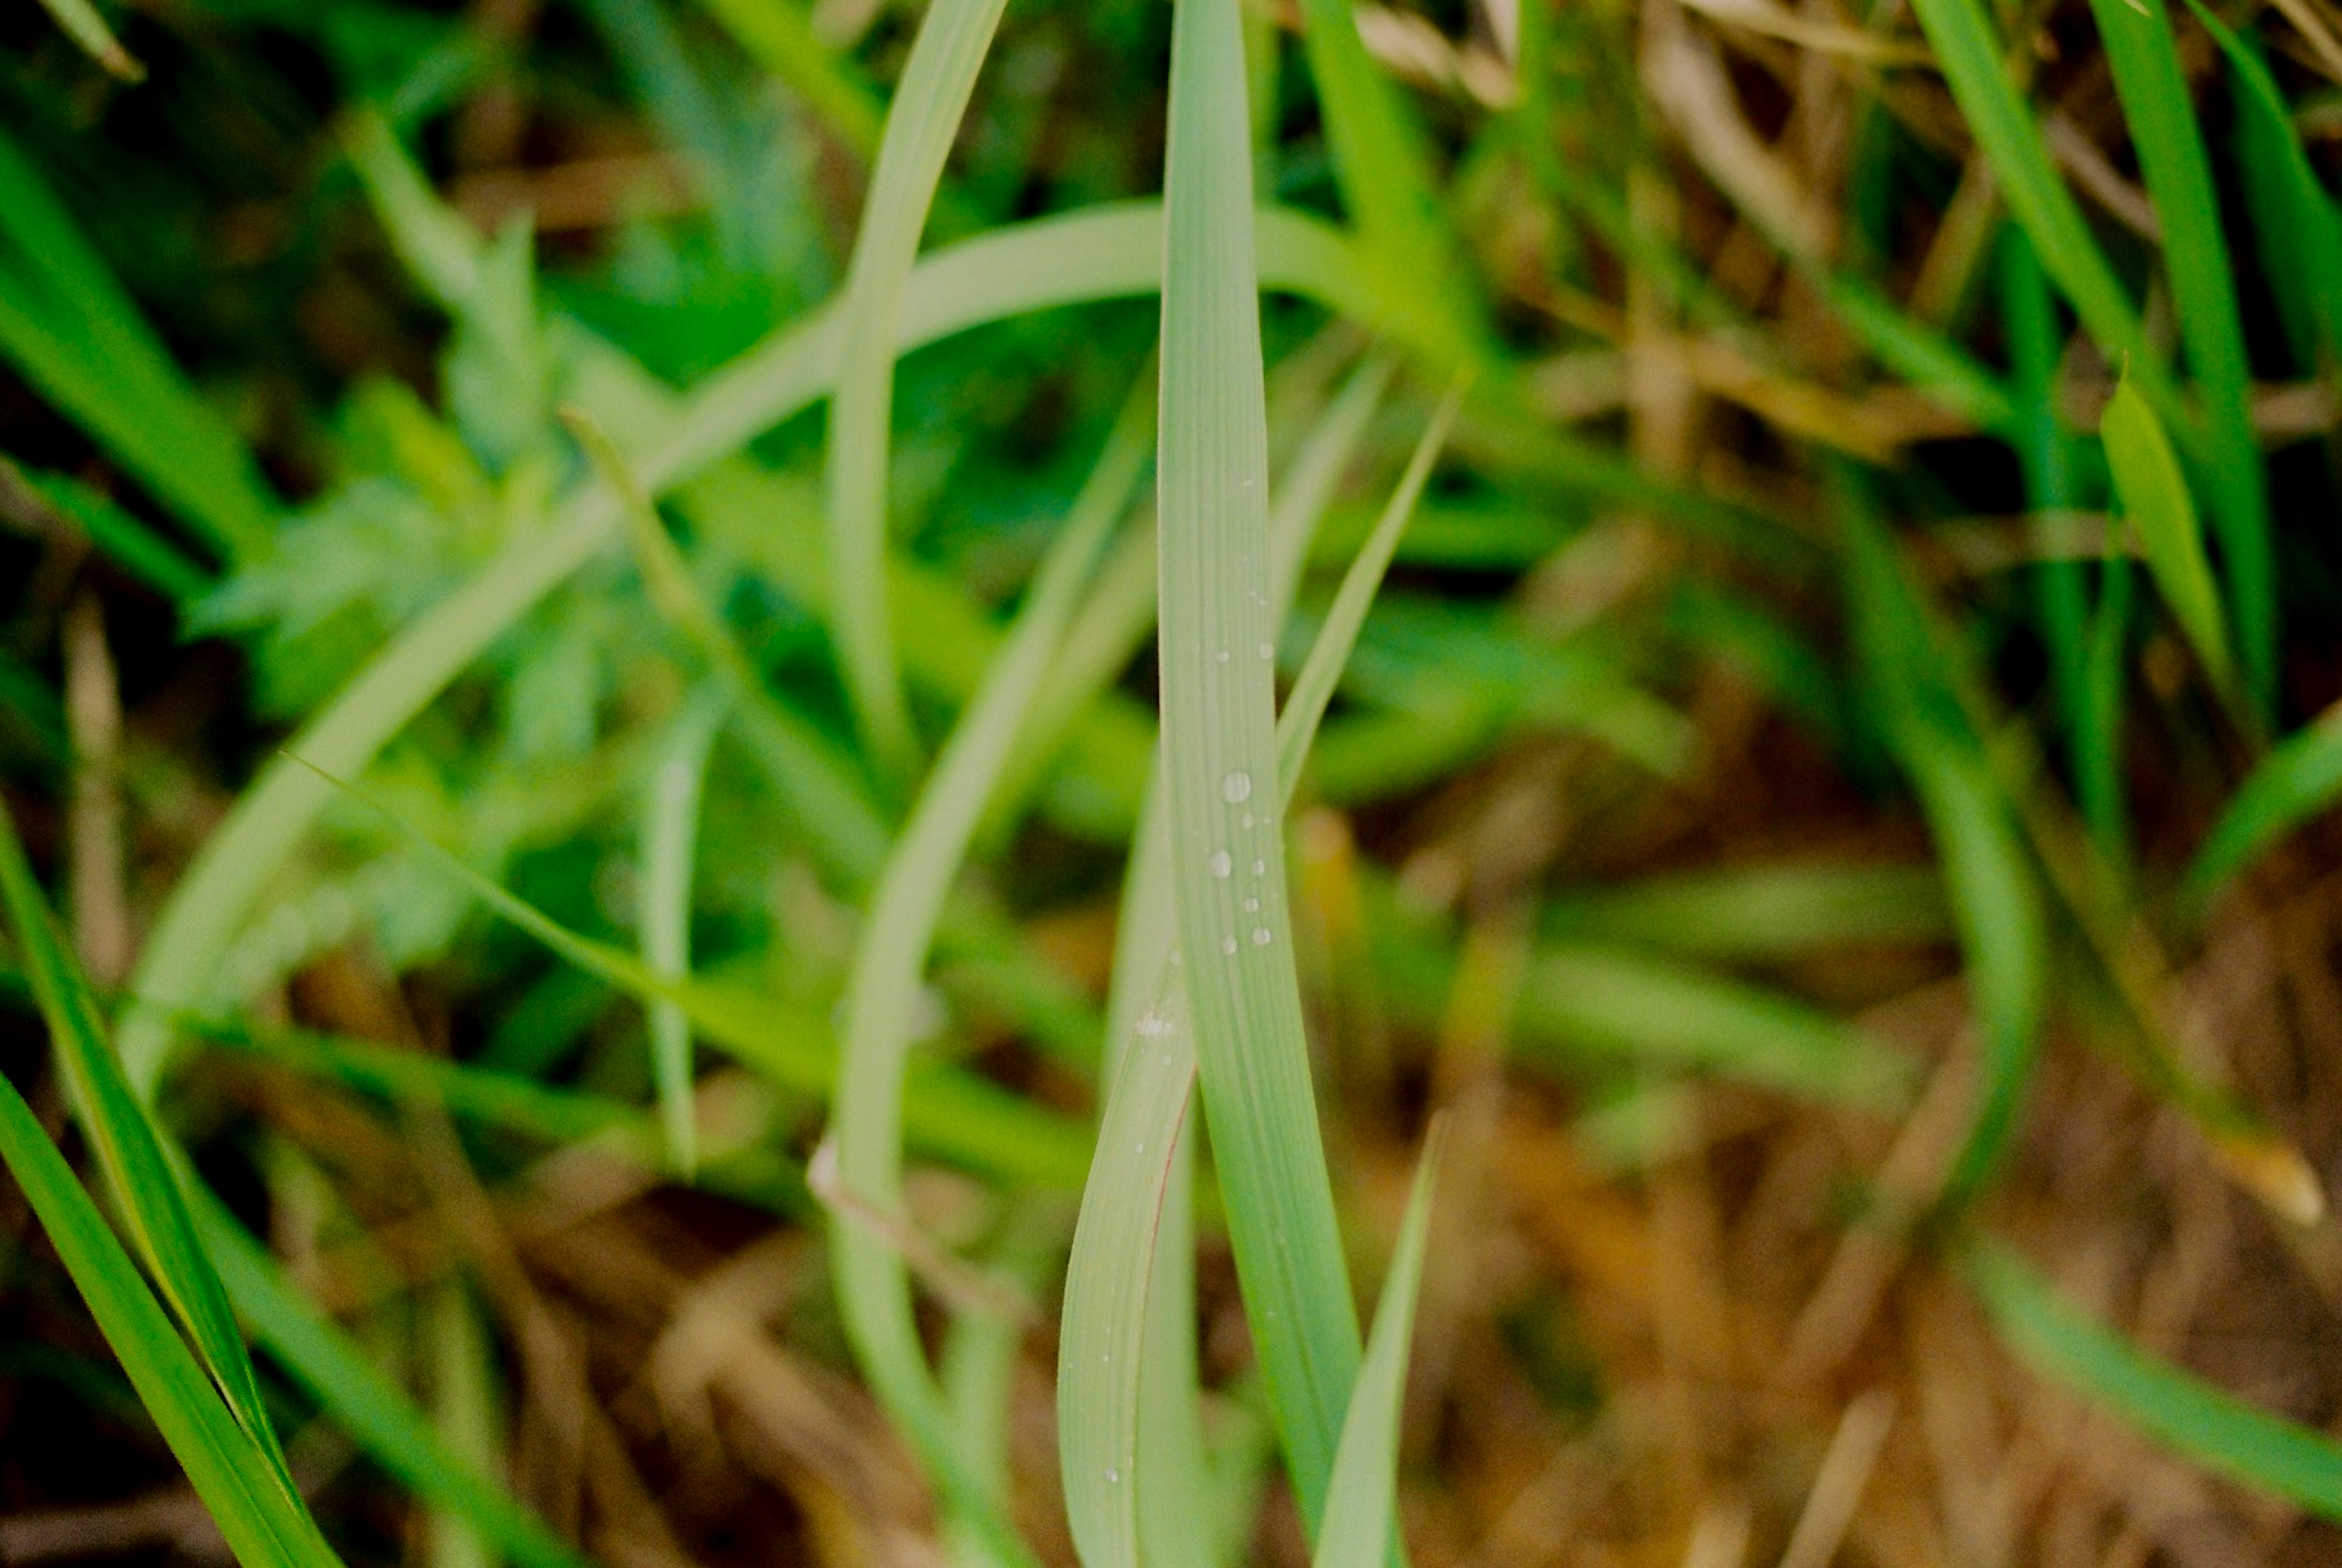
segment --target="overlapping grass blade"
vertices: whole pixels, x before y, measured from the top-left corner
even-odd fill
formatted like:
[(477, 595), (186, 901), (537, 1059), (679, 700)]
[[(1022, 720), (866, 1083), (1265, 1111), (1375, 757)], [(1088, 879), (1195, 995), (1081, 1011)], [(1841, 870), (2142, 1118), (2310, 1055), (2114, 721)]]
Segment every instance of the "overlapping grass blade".
[[(659, 758), (644, 803), (638, 923), (644, 962), (654, 973), (672, 978), (688, 974), (694, 857), (697, 843), (701, 798), (711, 749), (723, 712), (718, 703), (704, 700), (690, 705), (677, 722)], [(690, 1024), (677, 1005), (660, 999), (647, 1005), (655, 1084), (672, 1168), (688, 1180), (698, 1162)]]
[(2342, 213), (2320, 180), (2296, 130), (2293, 112), (2259, 54), (2198, 0), (2188, 0), (2189, 7), (2219, 45), (2243, 91), (2238, 96), (2243, 155), (2278, 197), (2268, 232), (2262, 236), (2272, 286), (2282, 295), (2298, 293), (2318, 329), (2329, 375), (2342, 367)]
[(1947, 84), (2011, 210), (2030, 238), (2042, 265), (2074, 305), (2088, 331), (2111, 357), (2132, 357), (2135, 374), (2149, 375), (2147, 352), (2135, 311), (2119, 280), (2089, 231), (2079, 208), (2060, 181), (2039, 126), (2004, 64), (2005, 50), (1982, 0), (1914, 0), (1913, 10), (1937, 55)]
[(104, 1030), (98, 1004), (54, 922), (5, 809), (0, 809), (0, 898), (51, 1038), (54, 1058), (117, 1217), (137, 1255), (268, 1468), (270, 1478), (289, 1498), (296, 1494), (262, 1398), (255, 1373), (221, 1285), (190, 1218), (179, 1176), (146, 1108), (131, 1093)]
[(1396, 1526), (1396, 1497), (1400, 1425), (1410, 1338), (1423, 1266), (1437, 1164), (1444, 1139), (1436, 1122), (1423, 1152), (1341, 1435), (1328, 1492), (1324, 1523), (1313, 1560), (1314, 1568), (1373, 1568), (1386, 1559)]
[(2264, 720), (2273, 712), (2277, 667), (2277, 591), (2272, 525), (2260, 454), (2250, 419), (2251, 378), (2234, 278), (2209, 161), (2164, 0), (2092, 0), (2092, 6), (2150, 198), (2162, 226), (2164, 266), (2171, 285), (2174, 314), (2200, 398), (2205, 462), (2202, 468), (2229, 589), (2226, 598), (2245, 689)]
[[(891, 1213), (901, 1202), (904, 1079), (913, 1042), (912, 1014), (936, 926), (986, 804), (1093, 568), (1145, 465), (1144, 421), (1126, 419), (1113, 436), (1037, 574), (1014, 630), (941, 754), (880, 878), (859, 940), (842, 1005), (842, 1048), (833, 1124), (840, 1180), (862, 1202)], [(840, 1213), (830, 1228), (842, 1315), (866, 1374), (941, 1487), (963, 1525), (980, 1528), (993, 1549), (1015, 1556), (1020, 1550), (996, 1495), (983, 1483), (979, 1457), (965, 1453), (919, 1342), (905, 1258), (850, 1213)]]
[(204, 1239), (238, 1309), (280, 1366), (383, 1468), (417, 1495), (466, 1523), (483, 1538), (525, 1568), (583, 1568), (585, 1559), (495, 1482), (452, 1449), (405, 1393), (386, 1379), (359, 1345), (300, 1293), (277, 1263), (208, 1193), (199, 1194), (194, 1208)]
[[(564, 959), (644, 1003), (665, 1001), (680, 1007), (697, 1034), (789, 1090), (823, 1098), (831, 1094), (836, 1076), (836, 1057), (826, 1026), (817, 1019), (774, 997), (697, 980), (672, 979), (654, 973), (632, 953), (575, 934), (486, 877), (352, 785), (320, 774), (322, 783), (369, 806), (486, 906)], [(1086, 1170), (1090, 1144), (1086, 1130), (964, 1071), (940, 1065), (911, 1072), (904, 1097), (903, 1128), (916, 1145), (936, 1155), (1018, 1183), (1061, 1188), (1077, 1187)]]
[(2337, 706), (2291, 735), (2266, 754), (2232, 797), (2197, 852), (2180, 889), (2183, 903), (2197, 913), (2235, 876), (2291, 831), (2329, 809), (2342, 795), (2342, 708)]
[(230, 558), (256, 556), (270, 545), (274, 507), (241, 441), (186, 383), (142, 315), (34, 167), (8, 137), (0, 134), (0, 350), (30, 382), (219, 553)]
[(1978, 1079), (1968, 1132), (1939, 1193), (1947, 1207), (1971, 1197), (1994, 1170), (2010, 1137), (2040, 1043), (2047, 974), (2047, 936), (2040, 893), (2018, 825), (1942, 671), (1927, 634), (1926, 614), (1890, 536), (1856, 504), (1847, 513), (1851, 597), (1867, 684), (1888, 744), (1914, 787), (1943, 861), (1945, 882), (1967, 972), (1980, 1045)]
[[(1159, 794), (1149, 798), (1126, 886), (1111, 1007), (1115, 1063), (1068, 1268), (1059, 1357), (1060, 1475), (1077, 1545), (1087, 1566), (1202, 1564), (1199, 1441), (1178, 1429), (1193, 1420), (1194, 1382), (1187, 1272), (1192, 1267), (1187, 1172), (1196, 1054), (1186, 988), (1174, 959), (1176, 911)], [(1289, 804), (1330, 692), (1353, 646), (1395, 545), (1454, 418), (1453, 393), (1434, 417), (1368, 544), (1353, 561), (1304, 671), (1318, 698), (1302, 701), (1299, 682), (1276, 723), (1278, 821)], [(1349, 384), (1296, 460), (1269, 524), (1270, 621), (1289, 603), (1306, 547), (1346, 455), (1388, 373), (1371, 361)]]
[(0, 1158), (4, 1158), (139, 1396), (242, 1568), (340, 1568), (297, 1494), (282, 1484), (275, 1464), (223, 1403), (215, 1385), (179, 1334), (134, 1263), (14, 1085), (0, 1077)]
[(2142, 557), (2179, 627), (2218, 692), (2227, 698), (2237, 695), (2237, 661), (2195, 505), (2175, 452), (2157, 416), (2126, 378), (2105, 410), (2100, 429), (2117, 495), (2137, 536)]
[(1199, 1074), (1238, 1274), (1270, 1403), (1305, 1520), (1320, 1520), (1336, 1444), (1361, 1350), (1315, 1107), (1286, 896), (1272, 686), (1274, 639), (1266, 551), (1266, 449), (1242, 29), (1235, 0), (1179, 0), (1175, 12), (1166, 185), (1158, 580), (1164, 766), (1173, 883)]
[(920, 237), (949, 150), (1005, 5), (1005, 0), (929, 0), (892, 102), (843, 291), (840, 360), (826, 455), (832, 634), (862, 739), (882, 765), (906, 774), (917, 748), (903, 694), (886, 584), (892, 398), (900, 319)]
[[(510, 550), (408, 626), (304, 727), (288, 748), (332, 774), (352, 775), (503, 632), (617, 535), (626, 515), (623, 499), (605, 484), (579, 491), (542, 531)], [(333, 796), (323, 777), (284, 759), (265, 770), (186, 870), (153, 927), (131, 990), (153, 1009), (134, 1006), (121, 1021), (120, 1048), (134, 1086), (149, 1093), (171, 1048), (170, 1013), (210, 1003), (205, 988), (266, 882)], [(998, 230), (925, 258), (915, 270), (904, 301), (899, 345), (905, 351), (986, 322), (1043, 307), (1154, 291), (1163, 270), (1161, 211), (1155, 204), (1131, 204)], [(703, 385), (633, 465), (653, 493), (671, 487), (817, 399), (835, 381), (840, 319), (831, 307), (784, 329)], [(1374, 298), (1340, 236), (1308, 217), (1276, 213), (1261, 221), (1262, 275), (1269, 282), (1375, 320)]]
[(2004, 1248), (1985, 1244), (1969, 1257), (1967, 1273), (2002, 1340), (2037, 1373), (2061, 1383), (2160, 1445), (2244, 1484), (2285, 1498), (2320, 1518), (2342, 1522), (2342, 1448), (2323, 1433), (2257, 1408), (2152, 1355), (2067, 1304), (2032, 1267)]
[(817, 37), (806, 7), (792, 0), (700, 0), (701, 5), (757, 64), (787, 84), (846, 145), (866, 158), (877, 154), (885, 125), (885, 108), (872, 86)]
[(24, 470), (0, 454), (0, 496), (11, 488), (18, 489), (40, 511), (79, 532), (99, 551), (169, 600), (185, 603), (204, 594), (215, 585), (215, 577), (161, 534), (89, 485), (66, 475)]

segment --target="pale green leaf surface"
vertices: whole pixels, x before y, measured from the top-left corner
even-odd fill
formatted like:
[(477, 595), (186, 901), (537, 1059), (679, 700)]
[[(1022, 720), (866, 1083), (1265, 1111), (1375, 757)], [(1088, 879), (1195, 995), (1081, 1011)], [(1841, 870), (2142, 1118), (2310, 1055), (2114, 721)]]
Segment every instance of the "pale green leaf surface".
[(2237, 669), (2233, 645), (2197, 514), (2175, 451), (2155, 413), (2127, 378), (2117, 389), (2103, 415), (2100, 431), (2117, 497), (2138, 538), (2142, 556), (2174, 618), (2216, 686), (2225, 696), (2233, 693)]

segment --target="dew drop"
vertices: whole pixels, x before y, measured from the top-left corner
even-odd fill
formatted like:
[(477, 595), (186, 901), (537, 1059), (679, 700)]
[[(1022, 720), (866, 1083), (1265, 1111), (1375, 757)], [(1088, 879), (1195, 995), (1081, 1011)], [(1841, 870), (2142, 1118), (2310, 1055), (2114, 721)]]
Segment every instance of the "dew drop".
[(1259, 909), (1260, 902), (1257, 898), (1248, 898), (1243, 901), (1242, 908), (1247, 913), (1254, 913)]
[(1256, 875), (1265, 874), (1266, 868), (1265, 859), (1256, 859), (1252, 864), (1252, 873)]
[(1215, 656), (1216, 662), (1225, 664), (1230, 662), (1230, 654), (1228, 651), (1224, 649), (1217, 652)]
[(1207, 867), (1214, 877), (1223, 879), (1229, 877), (1233, 870), (1233, 859), (1226, 848), (1213, 851), (1207, 860)]
[(1273, 939), (1271, 930), (1265, 926), (1257, 926), (1252, 931), (1251, 939), (1255, 946), (1266, 946)]
[(1233, 934), (1223, 939), (1222, 947), (1224, 954), (1228, 956), (1234, 956), (1238, 949), (1237, 940)]
[(1265, 661), (1274, 659), (1276, 651), (1274, 644), (1263, 641), (1257, 647), (1258, 656)]
[(1118, 1484), (1120, 1480), (1119, 1469), (1109, 1467), (1105, 1470), (1104, 1474), (1106, 1481), (1110, 1484)]
[(1254, 814), (1248, 812), (1244, 814), (1241, 819), (1241, 825), (1246, 829), (1254, 828), (1256, 820)]
[(1249, 798), (1253, 788), (1253, 780), (1247, 772), (1240, 770), (1228, 773), (1223, 779), (1223, 796), (1229, 804), (1239, 804)]

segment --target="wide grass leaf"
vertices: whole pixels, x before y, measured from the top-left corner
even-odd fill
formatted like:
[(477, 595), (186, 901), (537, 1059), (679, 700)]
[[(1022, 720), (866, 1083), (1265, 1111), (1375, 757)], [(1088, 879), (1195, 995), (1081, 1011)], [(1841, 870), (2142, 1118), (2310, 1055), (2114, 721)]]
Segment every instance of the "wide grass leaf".
[(2198, 851), (2182, 885), (2183, 901), (2199, 912), (2225, 884), (2292, 830), (2328, 810), (2342, 795), (2342, 706), (2325, 714), (2271, 750), (2236, 792)]

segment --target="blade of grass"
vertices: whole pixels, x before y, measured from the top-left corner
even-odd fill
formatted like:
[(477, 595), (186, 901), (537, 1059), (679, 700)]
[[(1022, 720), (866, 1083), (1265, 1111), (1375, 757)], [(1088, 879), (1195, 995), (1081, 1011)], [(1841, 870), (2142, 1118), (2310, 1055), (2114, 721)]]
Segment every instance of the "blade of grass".
[(517, 1563), (532, 1568), (584, 1568), (586, 1559), (474, 1463), (454, 1451), (406, 1394), (385, 1377), (359, 1345), (303, 1294), (277, 1263), (207, 1191), (198, 1193), (193, 1212), (238, 1309), (274, 1359), (383, 1469), (419, 1496), (466, 1523)]
[[(1087, 1568), (1199, 1565), (1209, 1558), (1195, 1523), (1204, 1508), (1200, 1439), (1192, 1430), (1195, 1394), (1188, 1173), (1196, 1050), (1172, 929), (1176, 918), (1161, 792), (1149, 795), (1126, 884), (1109, 1012), (1115, 1063), (1068, 1265), (1059, 1350), (1060, 1477), (1076, 1540)], [(1291, 601), (1302, 562), (1340, 464), (1386, 374), (1371, 363), (1351, 381), (1297, 459), (1269, 524), (1269, 622)], [(1401, 529), (1452, 422), (1456, 398), (1452, 393), (1427, 430), (1368, 546), (1355, 558), (1307, 663), (1313, 684), (1329, 692), (1352, 648)], [(1326, 704), (1289, 700), (1277, 720), (1278, 822), (1288, 806)]]
[(2035, 1270), (2004, 1247), (1987, 1243), (1970, 1253), (1966, 1272), (2003, 1341), (2037, 1373), (2068, 1388), (2167, 1449), (2252, 1488), (2283, 1498), (2327, 1521), (2342, 1521), (2342, 1447), (2315, 1430), (2259, 1410), (2149, 1353), (2067, 1304)]
[(2238, 787), (2198, 850), (2180, 887), (2182, 905), (2198, 917), (2228, 882), (2291, 831), (2328, 810), (2342, 794), (2342, 707), (2337, 705), (2273, 748)]
[(906, 778), (916, 762), (917, 745), (903, 695), (886, 584), (893, 382), (901, 314), (919, 242), (948, 153), (1006, 0), (929, 0), (892, 103), (844, 287), (839, 372), (831, 404), (826, 469), (832, 634), (861, 738), (884, 770)]
[(1886, 739), (1914, 788), (1942, 860), (1946, 887), (1967, 974), (1981, 1049), (1975, 1104), (1967, 1134), (1938, 1196), (1947, 1210), (1971, 1198), (1993, 1172), (2013, 1130), (2040, 1041), (2048, 960), (2040, 894), (2022, 834), (1934, 654), (1926, 614), (1899, 553), (1885, 530), (1852, 500), (1847, 510), (1851, 596), (1865, 678)]
[(1375, 1568), (1390, 1552), (1396, 1529), (1396, 1495), (1401, 1415), (1411, 1333), (1423, 1266), (1436, 1168), (1443, 1142), (1440, 1124), (1436, 1121), (1420, 1158), (1390, 1269), (1386, 1276), (1337, 1449), (1314, 1568)]
[(132, 1094), (104, 1030), (98, 1004), (46, 905), (7, 812), (0, 807), (0, 898), (51, 1038), (55, 1061), (115, 1213), (137, 1255), (219, 1387), (228, 1407), (269, 1463), (272, 1480), (289, 1497), (298, 1495), (265, 1411), (254, 1367), (222, 1288), (189, 1217), (180, 1179), (147, 1110)]
[(1266, 1384), (1303, 1516), (1315, 1535), (1361, 1346), (1316, 1114), (1286, 891), (1281, 810), (1269, 794), (1276, 778), (1271, 659), (1276, 629), (1268, 618), (1266, 416), (1254, 250), (1249, 133), (1240, 17), (1234, 0), (1178, 0), (1175, 8), (1166, 178), (1158, 575), (1164, 764), (1174, 889), (1199, 1074), (1239, 1280)]
[(2342, 369), (2342, 214), (2320, 180), (2296, 130), (2293, 114), (2260, 54), (2197, 0), (2187, 0), (2191, 10), (2217, 43), (2243, 90), (2238, 97), (2244, 155), (2280, 196), (2279, 218), (2262, 237), (2261, 250), (2269, 260), (2272, 285), (2281, 291), (2299, 290), (2321, 332), (2327, 374)]
[(1933, 866), (1814, 863), (1778, 864), (1662, 874), (1612, 887), (1572, 889), (1545, 902), (1538, 926), (1550, 938), (1594, 940), (1737, 962), (1789, 959), (1841, 946), (1937, 943), (1949, 934), (1949, 916), (1941, 876)]
[(700, 0), (701, 5), (759, 65), (786, 84), (843, 143), (866, 159), (877, 155), (884, 129), (885, 111), (874, 87), (817, 37), (806, 11), (793, 0)]
[[(484, 875), (355, 786), (320, 774), (329, 787), (367, 806), (495, 913), (568, 962), (643, 1002), (666, 1001), (680, 1006), (698, 1034), (786, 1088), (821, 1098), (829, 1094), (836, 1077), (836, 1057), (821, 1022), (777, 998), (697, 980), (667, 978), (653, 973), (630, 952), (575, 934)], [(905, 1095), (905, 1129), (918, 1147), (1009, 1182), (1056, 1187), (1077, 1186), (1086, 1172), (1090, 1144), (1087, 1131), (986, 1081), (948, 1066), (936, 1065), (910, 1074)]]
[[(656, 974), (676, 978), (688, 974), (694, 857), (698, 839), (700, 804), (710, 751), (724, 711), (718, 703), (704, 700), (693, 704), (676, 723), (658, 761), (644, 804), (637, 921), (645, 964)], [(647, 1007), (656, 1089), (672, 1169), (688, 1181), (696, 1172), (698, 1159), (690, 1024), (683, 1011), (671, 1002), (655, 1001)]]
[[(902, 1201), (903, 1084), (913, 1042), (912, 1010), (936, 926), (977, 824), (1094, 566), (1146, 465), (1145, 421), (1126, 417), (1115, 431), (1036, 577), (1011, 635), (940, 755), (876, 886), (841, 1005), (841, 1059), (833, 1120), (840, 1180), (862, 1202), (892, 1212)], [(834, 1263), (842, 1314), (863, 1370), (896, 1423), (911, 1440), (961, 1520), (1013, 1561), (1023, 1553), (996, 1494), (983, 1483), (979, 1457), (965, 1453), (920, 1343), (906, 1260), (886, 1242), (842, 1211), (831, 1227)]]
[(2155, 414), (2126, 377), (2105, 410), (2100, 429), (2116, 492), (2138, 539), (2142, 557), (2179, 627), (2221, 697), (2232, 699), (2238, 695), (2237, 658), (2197, 515), (2176, 454)]
[(139, 311), (27, 158), (5, 134), (0, 134), (0, 349), (35, 385), (217, 551), (231, 558), (255, 556), (270, 546), (274, 506), (242, 443), (185, 381)]
[(2244, 689), (2264, 724), (2273, 715), (2277, 676), (2277, 591), (2272, 528), (2261, 457), (2249, 416), (2251, 380), (2236, 286), (2209, 162), (2164, 0), (2092, 0), (2092, 7), (2151, 201), (2162, 225), (2164, 266), (2172, 289), (2173, 312), (2199, 396), (2204, 432), (2202, 473), (2227, 582), (2227, 602)]
[(196, 598), (215, 587), (215, 579), (169, 540), (89, 485), (65, 475), (26, 471), (0, 454), (0, 514), (31, 514), (37, 522), (79, 532), (90, 544), (167, 599), (183, 603)]
[(2151, 363), (2134, 308), (2068, 190), (2060, 182), (2041, 130), (2004, 63), (2004, 49), (1982, 0), (1914, 0), (1913, 9), (1944, 73), (1945, 79), (2013, 215), (2024, 227), (2044, 268), (2074, 305), (2085, 325), (2110, 358), (2136, 360), (2135, 371), (2149, 375)]
[(339, 1568), (339, 1560), (324, 1543), (299, 1496), (278, 1484), (272, 1463), (221, 1400), (216, 1386), (197, 1361), (15, 1085), (0, 1078), (0, 1153), (148, 1413), (243, 1568)]

